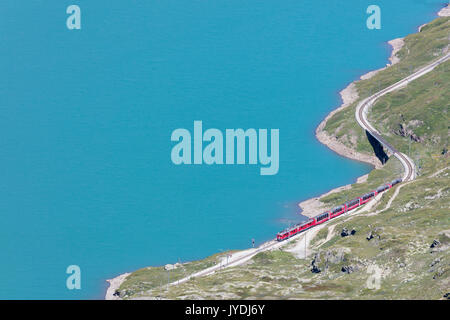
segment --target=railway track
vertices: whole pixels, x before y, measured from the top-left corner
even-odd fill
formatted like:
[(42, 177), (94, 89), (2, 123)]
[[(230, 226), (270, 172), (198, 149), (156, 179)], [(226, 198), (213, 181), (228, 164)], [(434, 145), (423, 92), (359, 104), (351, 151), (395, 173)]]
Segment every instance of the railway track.
[(403, 87), (412, 81), (426, 74), (439, 65), (450, 59), (450, 52), (444, 56), (438, 59), (432, 63), (422, 68), (405, 78), (389, 86), (365, 99), (359, 103), (356, 109), (355, 116), (358, 123), (362, 128), (368, 132), (385, 147), (392, 152), (395, 157), (399, 159), (403, 166), (405, 172), (403, 177), (403, 181), (409, 181), (415, 179), (416, 172), (414, 162), (406, 155), (400, 152), (393, 146), (388, 143), (381, 135), (367, 120), (366, 116), (370, 107), (374, 104), (377, 99), (391, 92)]
[[(413, 161), (406, 155), (398, 151), (394, 146), (390, 145), (372, 125), (368, 122), (366, 117), (368, 110), (378, 98), (390, 92), (398, 89), (406, 85), (411, 81), (416, 79), (426, 74), (442, 63), (450, 59), (450, 53), (449, 53), (429, 65), (425, 66), (409, 76), (368, 97), (358, 104), (355, 115), (357, 121), (362, 128), (367, 131), (384, 146), (392, 152), (394, 156), (398, 158), (404, 167), (405, 171), (403, 179), (404, 182), (415, 179), (415, 166)], [(257, 253), (276, 248), (298, 238), (303, 233), (299, 233), (286, 241), (280, 242), (273, 240), (268, 241), (264, 243), (256, 249), (249, 249), (247, 253), (238, 254), (227, 263), (220, 263), (211, 267), (198, 272), (168, 284), (171, 286), (180, 284), (193, 278), (212, 274), (224, 268), (241, 264), (255, 256)]]

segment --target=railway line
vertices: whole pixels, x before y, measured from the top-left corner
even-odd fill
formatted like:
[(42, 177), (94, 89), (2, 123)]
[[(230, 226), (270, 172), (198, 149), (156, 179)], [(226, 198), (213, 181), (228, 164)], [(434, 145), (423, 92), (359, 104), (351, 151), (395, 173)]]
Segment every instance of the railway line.
[(360, 126), (374, 137), (378, 141), (391, 152), (394, 156), (400, 160), (404, 168), (403, 182), (414, 180), (416, 173), (414, 162), (406, 155), (400, 152), (393, 146), (386, 141), (381, 135), (367, 120), (367, 112), (377, 99), (393, 91), (401, 88), (405, 86), (410, 82), (426, 74), (439, 65), (450, 59), (450, 52), (432, 63), (422, 68), (405, 78), (368, 97), (359, 103), (356, 109), (355, 116), (357, 121)]
[[(426, 74), (439, 65), (450, 59), (450, 52), (444, 56), (440, 58), (403, 79), (366, 98), (358, 104), (355, 114), (356, 120), (361, 127), (369, 133), (385, 147), (396, 157), (400, 160), (404, 168), (403, 182), (412, 181), (415, 177), (415, 166), (413, 161), (406, 155), (398, 151), (395, 147), (388, 143), (374, 127), (368, 122), (367, 117), (368, 111), (375, 101), (386, 94), (406, 86), (410, 82)], [(276, 248), (299, 238), (300, 233), (282, 242), (271, 240), (264, 243), (257, 248), (250, 249), (242, 251), (228, 257), (226, 264), (224, 259), (218, 264), (168, 284), (171, 286), (180, 284), (189, 280), (195, 277), (210, 275), (224, 268), (239, 265), (247, 261), (260, 252)]]

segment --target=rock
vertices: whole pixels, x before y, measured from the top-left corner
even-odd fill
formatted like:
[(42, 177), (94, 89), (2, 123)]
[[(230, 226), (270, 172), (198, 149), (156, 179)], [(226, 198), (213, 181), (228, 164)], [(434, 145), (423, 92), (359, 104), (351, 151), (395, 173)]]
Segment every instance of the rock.
[(399, 265), (398, 263), (398, 268), (404, 268), (406, 266), (405, 263), (400, 263)]
[(435, 238), (430, 246), (430, 248), (434, 248), (440, 245), (441, 244), (439, 240), (436, 239)]
[(319, 252), (314, 255), (314, 259), (310, 262), (312, 267), (311, 272), (318, 273), (324, 270), (325, 272), (329, 267), (329, 265), (337, 264), (343, 262), (347, 260), (345, 256), (350, 250), (347, 248), (340, 248), (333, 250), (328, 250), (324, 252)]
[(166, 264), (164, 267), (164, 268), (166, 271), (171, 270), (177, 269), (177, 268), (182, 266), (182, 264), (177, 262), (178, 263), (172, 264)]
[(408, 122), (407, 126), (410, 127), (411, 127), (415, 128), (423, 125), (424, 123), (423, 121), (419, 120), (412, 120)]
[(404, 124), (401, 123), (398, 125), (400, 129), (394, 130), (394, 134), (399, 135), (403, 137), (410, 137), (410, 139), (416, 142), (422, 142), (423, 140), (422, 138), (416, 135), (413, 131), (413, 130), (407, 128)]
[(375, 228), (369, 232), (368, 236), (365, 238), (369, 241), (374, 238), (381, 239), (380, 230), (381, 232), (382, 228), (377, 227)]
[(353, 228), (350, 233), (347, 228), (344, 227), (342, 230), (341, 235), (341, 237), (345, 237), (350, 235), (354, 235), (356, 232), (355, 228), (354, 230)]
[(343, 266), (341, 269), (342, 272), (349, 274), (354, 272), (354, 268), (351, 266)]
[(314, 273), (320, 273), (321, 271), (321, 270), (318, 264), (321, 262), (320, 253), (320, 252), (315, 254), (314, 258), (311, 263), (312, 267), (311, 272)]
[(312, 273), (320, 273), (321, 271), (321, 269), (315, 265), (314, 264), (311, 270)]
[(171, 270), (175, 269), (174, 268), (174, 265), (170, 264), (166, 264), (164, 267), (164, 268), (166, 271)]
[(440, 258), (436, 258), (430, 265), (430, 267), (432, 267), (439, 263), (441, 261)]
[(437, 278), (442, 276), (444, 273), (444, 272), (443, 268), (439, 268), (436, 273), (433, 277), (433, 279), (437, 279)]

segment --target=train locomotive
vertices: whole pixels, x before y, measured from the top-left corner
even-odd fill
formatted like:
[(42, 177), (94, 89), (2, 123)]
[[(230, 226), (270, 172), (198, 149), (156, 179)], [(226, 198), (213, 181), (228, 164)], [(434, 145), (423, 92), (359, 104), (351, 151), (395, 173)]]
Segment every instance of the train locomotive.
[(350, 211), (364, 204), (369, 201), (374, 197), (379, 194), (391, 188), (395, 185), (402, 182), (402, 179), (399, 178), (383, 185), (372, 191), (361, 196), (346, 202), (343, 204), (332, 209), (307, 220), (307, 221), (297, 224), (284, 230), (279, 232), (276, 237), (278, 241), (282, 241), (313, 227), (321, 224), (329, 220), (337, 217), (342, 214)]

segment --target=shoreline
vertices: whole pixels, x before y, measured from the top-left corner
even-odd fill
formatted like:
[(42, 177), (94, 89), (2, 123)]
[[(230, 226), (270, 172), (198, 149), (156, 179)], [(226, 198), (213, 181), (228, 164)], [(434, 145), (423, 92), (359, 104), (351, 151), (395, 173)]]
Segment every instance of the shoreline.
[[(357, 81), (369, 79), (381, 71), (399, 62), (397, 54), (405, 44), (403, 38), (395, 38), (386, 42), (392, 47), (391, 55), (388, 59), (390, 62), (385, 67), (367, 72), (359, 77), (359, 79), (352, 81), (349, 85), (339, 92), (342, 102), (340, 106), (333, 110), (320, 122), (315, 131), (315, 136), (318, 141), (339, 155), (350, 159), (370, 164), (375, 169), (381, 168), (382, 164), (376, 156), (372, 156), (360, 153), (339, 142), (336, 138), (329, 135), (324, 129), (328, 121), (333, 115), (349, 106), (359, 99), (359, 95), (355, 84)], [(321, 198), (340, 191), (351, 189), (351, 184), (347, 184), (333, 189), (316, 197), (311, 198), (303, 201), (298, 204), (302, 211), (301, 214), (309, 218), (319, 214), (321, 210), (326, 209), (325, 204), (320, 201)], [(356, 183), (361, 183), (367, 180), (368, 174), (356, 178)]]
[[(333, 115), (349, 106), (359, 98), (355, 83), (360, 80), (364, 80), (369, 79), (381, 71), (399, 62), (397, 54), (404, 45), (404, 37), (388, 40), (387, 42), (392, 48), (391, 54), (388, 59), (390, 63), (386, 64), (386, 66), (379, 69), (370, 71), (360, 76), (359, 79), (352, 81), (349, 85), (339, 92), (342, 102), (340, 106), (329, 113), (316, 128), (315, 135), (318, 141), (339, 155), (350, 159), (367, 163), (371, 165), (376, 169), (381, 168), (382, 164), (375, 156), (371, 156), (359, 153), (339, 142), (336, 138), (329, 135), (324, 130), (327, 122)], [(318, 196), (303, 201), (298, 204), (302, 211), (301, 214), (309, 218), (319, 214), (322, 209), (326, 209), (320, 199), (333, 193), (351, 188), (351, 184), (338, 187)], [(450, 5), (447, 5), (435, 14), (439, 17), (446, 17), (450, 16)], [(356, 183), (364, 182), (367, 178), (368, 174), (357, 178)], [(419, 33), (428, 23), (418, 26)]]
[[(340, 106), (333, 110), (320, 122), (315, 131), (315, 135), (318, 141), (340, 155), (350, 159), (367, 163), (371, 165), (376, 169), (383, 167), (377, 157), (359, 153), (340, 143), (335, 138), (330, 136), (323, 130), (328, 120), (336, 113), (349, 106), (359, 98), (355, 83), (356, 81), (369, 79), (379, 72), (395, 64), (399, 61), (397, 54), (404, 44), (403, 37), (390, 40), (387, 43), (392, 47), (392, 51), (386, 66), (379, 69), (370, 71), (360, 76), (360, 78), (352, 82), (339, 92), (342, 102)], [(333, 189), (316, 197), (310, 198), (297, 204), (302, 210), (301, 215), (305, 216), (309, 218), (321, 213), (321, 210), (324, 209), (325, 204), (320, 201), (321, 198), (333, 193), (351, 188), (351, 184), (347, 184)], [(109, 284), (105, 296), (105, 300), (122, 300), (114, 295), (114, 293), (132, 272), (121, 274), (114, 278), (106, 280)], [(450, 3), (435, 13), (439, 17), (450, 17)], [(367, 179), (369, 174), (365, 174), (356, 179), (356, 183), (364, 183)], [(426, 23), (418, 27), (418, 32), (428, 24)]]
[(114, 293), (118, 290), (120, 286), (131, 273), (130, 271), (129, 273), (125, 273), (118, 276), (112, 279), (109, 279), (105, 281), (109, 283), (109, 287), (107, 289), (105, 296), (105, 300), (121, 300), (115, 296), (114, 297)]

